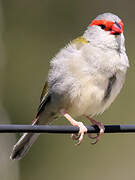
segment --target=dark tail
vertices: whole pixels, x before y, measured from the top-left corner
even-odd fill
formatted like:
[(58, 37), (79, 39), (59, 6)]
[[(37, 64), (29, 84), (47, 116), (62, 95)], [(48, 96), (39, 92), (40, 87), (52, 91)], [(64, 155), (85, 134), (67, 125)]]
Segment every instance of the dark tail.
[(40, 134), (39, 133), (33, 134), (35, 133), (24, 133), (24, 134), (14, 146), (13, 149), (12, 153), (10, 157), (10, 159), (14, 160), (12, 159), (14, 159), (18, 160), (24, 157), (25, 155), (29, 150), (32, 145), (36, 140)]

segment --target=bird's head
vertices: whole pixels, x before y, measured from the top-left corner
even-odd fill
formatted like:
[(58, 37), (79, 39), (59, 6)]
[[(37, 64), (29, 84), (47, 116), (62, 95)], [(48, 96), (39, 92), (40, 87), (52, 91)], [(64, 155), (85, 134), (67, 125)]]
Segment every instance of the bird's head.
[(123, 33), (124, 25), (121, 19), (117, 16), (111, 13), (105, 13), (96, 17), (90, 24), (84, 34), (87, 40), (91, 41), (94, 44), (102, 47), (103, 46), (121, 50), (124, 49), (124, 37)]

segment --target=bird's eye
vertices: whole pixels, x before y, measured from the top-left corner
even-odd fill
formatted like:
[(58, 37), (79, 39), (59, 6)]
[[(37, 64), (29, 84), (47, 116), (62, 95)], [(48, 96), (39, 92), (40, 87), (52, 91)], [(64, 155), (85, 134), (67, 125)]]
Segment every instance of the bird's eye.
[(103, 24), (98, 25), (103, 29), (105, 29), (107, 27)]

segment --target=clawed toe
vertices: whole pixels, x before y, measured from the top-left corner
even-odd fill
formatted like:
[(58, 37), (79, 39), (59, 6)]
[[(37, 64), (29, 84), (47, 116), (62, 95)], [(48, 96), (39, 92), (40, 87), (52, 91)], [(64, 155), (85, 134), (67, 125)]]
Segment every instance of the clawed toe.
[(79, 127), (79, 133), (77, 134), (72, 134), (72, 139), (74, 140), (78, 140), (78, 143), (75, 145), (78, 145), (82, 142), (84, 134), (87, 133), (87, 129), (82, 122), (77, 122), (76, 126)]
[(73, 134), (72, 137), (73, 140), (78, 140), (77, 146), (78, 145), (82, 142), (84, 134), (87, 133), (87, 129), (82, 122), (78, 122), (73, 119), (66, 111), (65, 109), (61, 109), (60, 112), (72, 125), (78, 127), (79, 128), (79, 132), (77, 136), (77, 134)]
[(97, 143), (104, 132), (105, 131), (100, 130), (100, 132), (95, 136), (90, 135), (92, 134), (88, 134), (88, 137), (95, 140), (96, 141), (92, 141), (91, 144), (93, 145)]
[(99, 130), (100, 130), (98, 134), (95, 136), (90, 135), (92, 134), (88, 134), (88, 137), (92, 139), (94, 139), (96, 140), (90, 143), (93, 145), (97, 143), (104, 132), (104, 127), (103, 123), (97, 122), (97, 121), (93, 119), (88, 116), (86, 116), (91, 122), (92, 124), (98, 126)]
[[(72, 139), (74, 140), (78, 140), (78, 143), (75, 145), (79, 145), (82, 141), (85, 133), (87, 133), (87, 129), (82, 122), (78, 122), (73, 119), (66, 111), (65, 109), (61, 109), (60, 112), (72, 125), (78, 127), (79, 129), (79, 133), (77, 134), (72, 134)], [(99, 140), (101, 136), (104, 132), (104, 125), (101, 123), (96, 121), (90, 117), (85, 115), (85, 117), (86, 117), (90, 120), (93, 125), (97, 125), (100, 130), (98, 134), (96, 135), (98, 136), (93, 136), (90, 134), (88, 134), (88, 137), (92, 139), (94, 139), (96, 140), (91, 143), (92, 144), (96, 144)]]
[(96, 139), (98, 135), (94, 136), (91, 136), (93, 135), (89, 133), (88, 136), (90, 139)]
[(96, 140), (91, 142), (92, 145), (96, 144), (99, 140), (102, 134), (97, 134), (97, 135), (94, 139)]
[(78, 140), (80, 136), (77, 134), (72, 134), (71, 136), (72, 140)]
[(84, 134), (87, 133), (87, 129), (82, 122), (78, 122), (77, 126), (79, 127), (79, 131), (78, 136), (79, 136), (78, 143), (76, 145), (82, 144), (81, 143), (83, 139)]

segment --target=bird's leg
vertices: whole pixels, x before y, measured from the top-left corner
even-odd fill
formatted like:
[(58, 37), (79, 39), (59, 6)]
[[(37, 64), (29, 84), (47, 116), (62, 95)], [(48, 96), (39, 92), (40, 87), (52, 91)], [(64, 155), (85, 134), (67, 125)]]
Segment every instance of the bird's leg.
[(101, 136), (104, 132), (104, 127), (103, 123), (99, 122), (98, 122), (90, 117), (89, 116), (85, 116), (86, 118), (90, 120), (90, 121), (93, 125), (97, 125), (100, 130), (101, 131), (97, 134), (98, 135), (93, 137), (91, 134), (88, 134), (88, 137), (92, 139), (97, 139), (95, 141), (90, 144), (96, 144), (99, 140)]
[(78, 140), (77, 146), (78, 145), (82, 142), (84, 134), (87, 133), (87, 129), (82, 122), (75, 121), (66, 111), (65, 109), (61, 109), (60, 112), (73, 126), (79, 127), (79, 132), (77, 136), (76, 135), (72, 135), (72, 139), (77, 140)]

